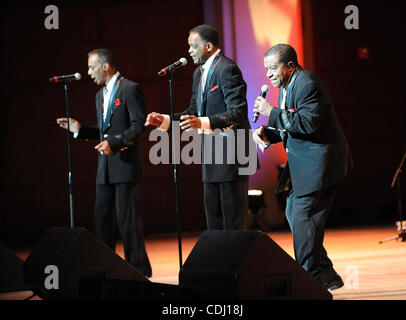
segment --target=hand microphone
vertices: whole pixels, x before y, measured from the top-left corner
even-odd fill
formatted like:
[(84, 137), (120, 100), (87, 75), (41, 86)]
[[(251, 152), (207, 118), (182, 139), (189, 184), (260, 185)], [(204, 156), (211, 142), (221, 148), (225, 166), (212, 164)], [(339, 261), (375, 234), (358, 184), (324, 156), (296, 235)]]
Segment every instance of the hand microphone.
[(80, 73), (76, 73), (74, 74), (58, 76), (51, 77), (49, 80), (49, 82), (55, 83), (60, 82), (68, 82), (74, 80), (80, 80), (81, 78), (81, 77)]
[[(261, 97), (265, 98), (269, 89), (268, 85), (264, 84), (263, 86), (262, 84), (261, 91)], [(257, 123), (255, 122), (258, 120), (260, 113), (258, 112), (256, 112), (253, 117), (253, 123)]]
[(187, 60), (186, 59), (182, 57), (177, 61), (169, 66), (166, 67), (162, 69), (158, 72), (158, 76), (163, 76), (167, 75), (167, 73), (172, 71), (181, 66), (183, 66), (187, 64)]

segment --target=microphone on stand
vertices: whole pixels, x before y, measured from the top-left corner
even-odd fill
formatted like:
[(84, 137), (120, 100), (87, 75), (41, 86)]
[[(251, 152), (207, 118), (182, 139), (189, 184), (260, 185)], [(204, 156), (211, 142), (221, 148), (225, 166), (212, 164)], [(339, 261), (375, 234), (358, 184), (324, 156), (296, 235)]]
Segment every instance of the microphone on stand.
[[(263, 86), (262, 84), (261, 91), (261, 97), (265, 98), (269, 90), (269, 89), (268, 85), (264, 84)], [(260, 113), (258, 112), (256, 112), (253, 117), (253, 123), (256, 123), (257, 119), (258, 120)]]
[(158, 76), (164, 76), (168, 73), (172, 71), (181, 66), (183, 66), (187, 64), (187, 60), (186, 59), (182, 57), (177, 61), (169, 66), (166, 67), (162, 69), (158, 72)]
[(64, 82), (69, 82), (73, 80), (80, 80), (81, 78), (81, 77), (80, 73), (74, 73), (76, 74), (64, 75), (51, 77), (49, 80), (49, 82), (53, 83)]

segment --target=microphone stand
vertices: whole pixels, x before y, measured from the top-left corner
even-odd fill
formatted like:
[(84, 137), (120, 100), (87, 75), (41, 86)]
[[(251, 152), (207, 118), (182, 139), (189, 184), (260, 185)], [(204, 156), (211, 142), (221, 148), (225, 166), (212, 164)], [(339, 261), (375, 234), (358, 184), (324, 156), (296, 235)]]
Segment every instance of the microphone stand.
[(70, 227), (73, 228), (74, 226), (73, 203), (73, 193), (72, 178), (71, 157), (70, 131), (69, 110), (68, 88), (68, 82), (70, 81), (64, 81), (65, 97), (66, 110), (67, 126), (67, 137), (68, 159), (68, 175), (69, 193), (70, 215)]
[(406, 157), (406, 151), (403, 155), (401, 162), (399, 166), (396, 171), (391, 184), (391, 188), (393, 188), (396, 183), (397, 187), (397, 201), (398, 205), (399, 223), (400, 225), (398, 229), (398, 235), (381, 241), (379, 243), (383, 243), (387, 241), (398, 239), (400, 238), (402, 242), (406, 241), (406, 229), (403, 228), (403, 217), (402, 198), (401, 189), (400, 178), (399, 176), (402, 171), (402, 168), (404, 164)]
[(175, 200), (177, 224), (178, 247), (179, 255), (179, 267), (181, 270), (182, 264), (182, 257), (181, 222), (181, 217), (179, 209), (178, 181), (177, 178), (177, 156), (175, 147), (176, 145), (175, 138), (175, 131), (173, 123), (174, 108), (173, 105), (173, 68), (168, 71), (169, 88), (170, 94), (170, 119), (172, 135), (172, 143), (173, 165), (174, 174), (175, 192)]

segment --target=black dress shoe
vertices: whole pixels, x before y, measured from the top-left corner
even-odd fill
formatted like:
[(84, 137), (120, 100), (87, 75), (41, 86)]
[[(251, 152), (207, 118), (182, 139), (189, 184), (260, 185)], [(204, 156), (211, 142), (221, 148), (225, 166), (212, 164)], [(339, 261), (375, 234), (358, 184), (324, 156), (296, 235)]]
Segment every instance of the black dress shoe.
[(142, 273), (148, 278), (151, 278), (152, 276), (152, 272), (151, 267), (150, 269)]
[(150, 266), (145, 266), (147, 267), (142, 266), (142, 267), (134, 265), (132, 266), (134, 267), (141, 273), (146, 277), (150, 278), (152, 275), (152, 270)]
[(142, 268), (138, 268), (138, 269), (145, 277), (150, 278), (152, 275), (152, 270), (149, 266), (149, 269), (148, 267), (144, 267)]
[(330, 291), (338, 289), (344, 286), (344, 284), (342, 278), (337, 274), (336, 276), (329, 281), (322, 283), (322, 285), (326, 290), (330, 290)]

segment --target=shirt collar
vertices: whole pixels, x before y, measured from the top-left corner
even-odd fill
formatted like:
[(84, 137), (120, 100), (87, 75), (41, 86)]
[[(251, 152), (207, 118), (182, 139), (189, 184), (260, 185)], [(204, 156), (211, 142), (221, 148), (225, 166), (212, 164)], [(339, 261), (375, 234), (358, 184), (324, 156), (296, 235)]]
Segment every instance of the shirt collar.
[(114, 75), (108, 82), (105, 86), (108, 92), (110, 92), (112, 89), (117, 79), (120, 74), (118, 70)]
[(215, 58), (220, 52), (222, 50), (218, 49), (202, 66), (203, 70), (208, 70), (213, 62)]

